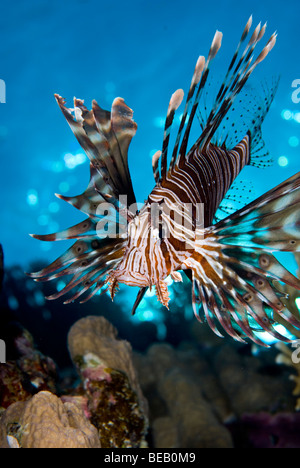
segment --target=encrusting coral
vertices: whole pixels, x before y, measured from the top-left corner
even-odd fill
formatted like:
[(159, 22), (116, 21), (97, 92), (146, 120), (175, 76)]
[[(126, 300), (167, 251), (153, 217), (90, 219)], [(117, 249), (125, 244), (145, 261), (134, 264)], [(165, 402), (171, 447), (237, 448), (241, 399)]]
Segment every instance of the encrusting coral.
[[(298, 427), (292, 394), (292, 384), (287, 378), (288, 372), (285, 366), (274, 366), (275, 348), (253, 355), (250, 347), (221, 340), (214, 342), (202, 336), (199, 342), (192, 340), (180, 343), (178, 348), (166, 343), (156, 343), (150, 346), (146, 353), (132, 352), (128, 343), (118, 339), (116, 329), (102, 317), (87, 317), (74, 324), (69, 333), (69, 349), (81, 380), (76, 386), (63, 387), (60, 397), (50, 392), (42, 391), (33, 396), (26, 394), (26, 401), (18, 401), (10, 405), (2, 414), (0, 421), (0, 447), (101, 447), (144, 447), (148, 421), (147, 405), (143, 394), (148, 398), (149, 405), (151, 436), (148, 441), (154, 448), (175, 448), (234, 447), (242, 436), (245, 443), (260, 447), (266, 442), (263, 437), (256, 438), (254, 429), (261, 420), (265, 421), (266, 431), (280, 433), (280, 446), (289, 444), (280, 431), (278, 415), (285, 414), (286, 419), (293, 422), (293, 427)], [(300, 446), (294, 430), (293, 437), (293, 446)], [(16, 398), (22, 398), (15, 387)], [(273, 415), (269, 419), (263, 415)]]
[(92, 355), (97, 356), (97, 360), (101, 362), (103, 366), (120, 371), (126, 374), (128, 378), (133, 391), (135, 391), (144, 410), (148, 407), (142, 393), (138, 381), (137, 374), (132, 361), (132, 349), (129, 342), (117, 338), (118, 332), (116, 328), (107, 320), (101, 316), (88, 316), (77, 321), (71, 328), (68, 334), (68, 348), (73, 361), (80, 369), (82, 363), (85, 368), (89, 366), (80, 359), (85, 359), (92, 362)]
[(130, 344), (126, 341), (117, 339), (117, 330), (103, 317), (90, 316), (80, 320), (73, 325), (68, 336), (68, 345), (71, 357), (78, 370), (83, 383), (85, 398), (82, 403), (87, 415), (92, 423), (98, 428), (102, 447), (138, 447), (145, 446), (145, 437), (148, 425), (147, 410), (147, 404), (142, 394), (132, 360), (132, 352)]

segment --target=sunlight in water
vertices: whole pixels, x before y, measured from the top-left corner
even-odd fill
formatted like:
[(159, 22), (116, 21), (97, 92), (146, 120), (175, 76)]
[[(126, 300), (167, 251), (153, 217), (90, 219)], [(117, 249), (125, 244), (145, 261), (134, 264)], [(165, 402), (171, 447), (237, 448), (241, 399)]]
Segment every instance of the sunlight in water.
[(285, 156), (280, 156), (278, 159), (278, 165), (282, 167), (284, 167), (288, 165), (288, 158)]
[[(270, 345), (279, 341), (267, 332), (260, 332), (255, 334), (265, 343)], [(283, 336), (289, 338), (289, 339), (293, 339), (296, 337), (290, 333), (288, 331), (283, 325), (279, 324), (278, 324), (274, 326), (274, 329)]]

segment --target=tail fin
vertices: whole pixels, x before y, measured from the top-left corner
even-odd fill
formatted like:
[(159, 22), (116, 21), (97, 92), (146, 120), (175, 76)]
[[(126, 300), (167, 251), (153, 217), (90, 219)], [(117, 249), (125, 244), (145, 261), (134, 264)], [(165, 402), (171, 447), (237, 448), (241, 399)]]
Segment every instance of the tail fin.
[(275, 257), (271, 252), (295, 252), (300, 250), (300, 172), (261, 197), (230, 216), (204, 231), (204, 238), (197, 240), (195, 252), (185, 263), (187, 268), (191, 269), (193, 274), (193, 305), (196, 316), (200, 318), (197, 306), (202, 303), (204, 315), (215, 333), (222, 336), (216, 327), (215, 320), (218, 320), (227, 333), (239, 341), (243, 341), (242, 335), (245, 335), (257, 344), (264, 345), (255, 332), (265, 330), (278, 340), (291, 341), (281, 334), (273, 326), (277, 322), (300, 329), (300, 316), (293, 315), (285, 306), (282, 292), (276, 286), (276, 282), (282, 282), (300, 291), (300, 280), (290, 273)]

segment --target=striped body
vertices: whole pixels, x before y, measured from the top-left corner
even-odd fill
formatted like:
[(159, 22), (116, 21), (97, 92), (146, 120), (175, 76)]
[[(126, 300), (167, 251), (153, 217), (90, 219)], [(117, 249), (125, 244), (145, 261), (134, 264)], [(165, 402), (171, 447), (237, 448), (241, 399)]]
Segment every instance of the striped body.
[[(192, 305), (198, 321), (206, 320), (214, 332), (221, 336), (217, 323), (236, 340), (243, 342), (246, 336), (257, 344), (264, 345), (258, 336), (259, 331), (267, 331), (277, 339), (289, 341), (285, 336), (279, 334), (275, 326), (278, 321), (290, 330), (300, 329), (300, 320), (286, 308), (283, 295), (275, 283), (279, 281), (300, 290), (300, 280), (287, 271), (273, 255), (274, 251), (300, 251), (300, 174), (295, 175), (258, 199), (214, 224), (216, 212), (228, 195), (234, 181), (246, 164), (261, 167), (269, 164), (261, 134), (261, 126), (276, 93), (277, 83), (266, 92), (262, 100), (250, 105), (243, 94), (244, 87), (257, 65), (265, 59), (277, 40), (273, 33), (260, 52), (256, 53), (266, 30), (266, 25), (259, 24), (249, 37), (252, 21), (252, 16), (245, 27), (222, 83), (215, 96), (210, 108), (206, 107), (207, 82), (212, 62), (221, 47), (222, 34), (217, 30), (206, 58), (202, 56), (198, 58), (187, 95), (172, 154), (168, 161), (170, 135), (175, 112), (182, 102), (184, 94), (180, 88), (171, 97), (165, 122), (162, 150), (155, 153), (152, 163), (155, 186), (141, 210), (136, 212), (135, 197), (128, 167), (128, 147), (137, 129), (132, 111), (120, 97), (115, 99), (110, 113), (103, 109), (94, 101), (89, 111), (82, 100), (74, 98), (74, 108), (67, 108), (63, 97), (54, 95), (74, 134), (90, 159), (90, 181), (86, 190), (80, 195), (73, 197), (57, 196), (89, 216), (84, 221), (59, 233), (32, 236), (43, 241), (77, 239), (72, 247), (50, 265), (38, 272), (29, 275), (37, 281), (47, 281), (71, 274), (71, 278), (64, 288), (47, 299), (56, 299), (68, 293), (66, 304), (78, 299), (84, 302), (109, 288), (112, 300), (120, 283), (141, 287), (133, 308), (134, 313), (148, 288), (155, 287), (158, 300), (168, 308), (169, 296), (166, 279), (169, 274), (176, 281), (182, 281), (181, 269), (192, 282)], [(197, 110), (200, 126), (199, 139), (188, 149), (190, 132)], [(235, 118), (233, 102), (242, 108)], [(237, 122), (243, 131), (238, 133)]]
[[(211, 225), (217, 208), (240, 171), (249, 162), (249, 137), (247, 136), (233, 150), (229, 151), (211, 145), (200, 155), (197, 148), (187, 156), (181, 165), (175, 165), (162, 182), (153, 189), (140, 213), (128, 225), (128, 243), (125, 250), (123, 259), (113, 276), (117, 281), (132, 286), (146, 287), (154, 285), (176, 270), (185, 268), (184, 261), (191, 256), (195, 248), (196, 227), (200, 229)], [(150, 212), (154, 204), (158, 212)], [(199, 206), (197, 211), (197, 205), (202, 205), (203, 211)]]
[(250, 157), (250, 144), (249, 137), (247, 135), (233, 150), (227, 150), (213, 145), (209, 145), (200, 152), (199, 147), (187, 154), (187, 158), (183, 160), (170, 171), (167, 177), (165, 184), (163, 182), (163, 188), (169, 184), (173, 184), (172, 189), (176, 194), (180, 190), (181, 200), (185, 203), (204, 203), (204, 228), (212, 225), (214, 216), (221, 202), (224, 198), (229, 188), (244, 166), (249, 163)]

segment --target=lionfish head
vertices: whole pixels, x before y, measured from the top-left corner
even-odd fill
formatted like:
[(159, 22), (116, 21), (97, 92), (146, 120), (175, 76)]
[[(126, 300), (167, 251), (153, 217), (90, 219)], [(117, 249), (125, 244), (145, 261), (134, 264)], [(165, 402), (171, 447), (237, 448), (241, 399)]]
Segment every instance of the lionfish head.
[[(128, 223), (127, 242), (124, 248), (124, 252), (123, 257), (116, 269), (110, 272), (107, 280), (112, 298), (114, 297), (118, 287), (118, 283), (124, 283), (130, 286), (136, 286), (144, 289), (155, 287), (158, 300), (168, 308), (169, 296), (167, 284), (164, 280), (172, 273), (172, 264), (167, 255), (169, 240), (164, 237), (162, 226), (153, 214), (153, 206), (151, 207), (151, 203), (147, 202), (139, 213)], [(181, 277), (175, 275), (176, 281), (181, 281)]]

